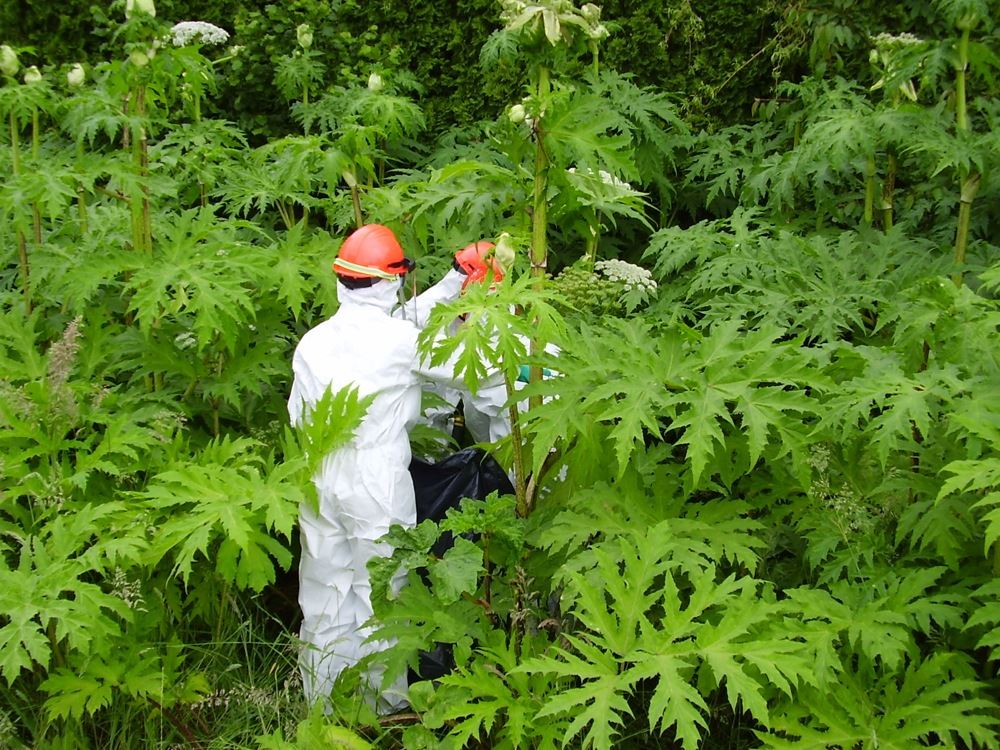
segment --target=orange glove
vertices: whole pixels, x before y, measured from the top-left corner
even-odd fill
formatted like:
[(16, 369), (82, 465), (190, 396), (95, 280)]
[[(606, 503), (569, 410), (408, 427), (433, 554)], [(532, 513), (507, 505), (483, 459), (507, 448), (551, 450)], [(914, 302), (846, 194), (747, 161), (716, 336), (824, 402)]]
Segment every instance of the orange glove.
[(500, 282), (504, 277), (503, 269), (493, 256), (494, 243), (480, 241), (468, 245), (457, 252), (454, 257), (454, 268), (466, 274), (467, 278), (462, 285), (463, 290), (470, 284), (486, 281), (491, 274), (493, 279), (488, 283)]

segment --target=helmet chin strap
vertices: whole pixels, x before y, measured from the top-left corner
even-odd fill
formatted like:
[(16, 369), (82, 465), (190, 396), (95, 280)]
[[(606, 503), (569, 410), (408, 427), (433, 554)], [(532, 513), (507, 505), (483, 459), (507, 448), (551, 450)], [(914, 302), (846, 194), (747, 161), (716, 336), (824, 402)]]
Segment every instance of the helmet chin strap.
[[(407, 301), (404, 294), (406, 283), (406, 275), (399, 277), (399, 282), (397, 290), (397, 298), (404, 319), (407, 319)], [(411, 303), (413, 306), (414, 319), (417, 320), (420, 318), (416, 314), (416, 279), (414, 275), (411, 281)]]
[(403, 313), (404, 320), (406, 316), (406, 311), (404, 291), (405, 282), (401, 279), (397, 286), (396, 295), (397, 293), (397, 300)]

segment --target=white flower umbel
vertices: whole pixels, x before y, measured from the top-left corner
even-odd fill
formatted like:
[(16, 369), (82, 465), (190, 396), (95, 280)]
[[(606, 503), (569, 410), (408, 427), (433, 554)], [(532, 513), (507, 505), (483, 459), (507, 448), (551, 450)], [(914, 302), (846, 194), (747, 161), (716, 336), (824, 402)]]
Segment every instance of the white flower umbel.
[[(599, 170), (597, 175), (604, 184), (624, 190), (631, 190), (632, 186), (627, 182), (621, 180), (605, 170)], [(594, 177), (593, 171), (589, 169), (579, 172), (590, 177)], [(567, 172), (573, 174), (577, 173), (576, 167), (568, 167)]]
[(649, 270), (633, 264), (618, 259), (598, 260), (594, 265), (595, 270), (610, 280), (622, 283), (626, 291), (637, 289), (652, 291), (656, 289), (657, 285)]
[(909, 32), (905, 32), (895, 35), (883, 32), (875, 36), (873, 40), (876, 47), (895, 47), (912, 46), (922, 44), (924, 40)]
[(226, 30), (208, 22), (198, 21), (183, 21), (175, 24), (171, 29), (171, 43), (176, 47), (183, 47), (194, 43), (206, 45), (218, 45), (226, 43), (231, 36)]
[(24, 84), (33, 84), (42, 81), (42, 75), (37, 66), (32, 65), (26, 69), (23, 78)]

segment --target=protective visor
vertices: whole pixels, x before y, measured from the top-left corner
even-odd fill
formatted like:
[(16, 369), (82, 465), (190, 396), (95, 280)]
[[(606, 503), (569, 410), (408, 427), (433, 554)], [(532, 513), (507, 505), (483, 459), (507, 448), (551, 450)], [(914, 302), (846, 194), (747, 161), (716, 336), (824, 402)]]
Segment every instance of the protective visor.
[(333, 262), (334, 271), (340, 270), (348, 271), (370, 277), (392, 281), (412, 271), (416, 266), (416, 262), (411, 259), (407, 258), (387, 264), (388, 269), (402, 269), (394, 273), (380, 268), (353, 263), (338, 257)]

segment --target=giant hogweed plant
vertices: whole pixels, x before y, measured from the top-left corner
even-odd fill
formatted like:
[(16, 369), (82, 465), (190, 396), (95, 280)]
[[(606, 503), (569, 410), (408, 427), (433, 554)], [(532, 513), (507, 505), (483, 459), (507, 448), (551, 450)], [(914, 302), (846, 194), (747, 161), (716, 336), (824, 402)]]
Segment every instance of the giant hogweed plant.
[[(997, 742), (984, 679), (968, 656), (976, 631), (995, 623), (982, 604), (993, 592), (968, 586), (983, 558), (959, 539), (976, 537), (975, 515), (949, 525), (950, 536), (920, 519), (941, 483), (942, 456), (963, 450), (945, 431), (952, 413), (962, 409), (969, 390), (949, 363), (929, 364), (846, 342), (814, 350), (776, 329), (744, 329), (737, 319), (702, 333), (675, 322), (655, 327), (637, 320), (609, 322), (565, 339), (558, 364), (563, 374), (534, 387), (552, 398), (529, 412), (524, 434), (561, 452), (569, 471), (561, 481), (546, 480), (535, 513), (522, 520), (510, 519), (511, 499), (466, 504), (440, 525), (393, 531), (396, 556), (377, 565), (385, 582), (399, 563), (411, 571), (408, 586), (396, 594), (384, 589), (377, 610), (386, 635), (399, 639), (387, 656), (390, 672), (418, 666), (419, 652), (441, 642), (453, 645), (455, 671), (410, 691), (423, 723), (401, 735), (407, 747), (466, 747), (486, 740), (503, 747), (618, 747), (664, 733), (691, 748), (701, 743), (710, 727), (711, 706), (722, 702), (768, 746), (787, 747), (818, 741), (845, 748), (860, 743)], [(796, 571), (781, 568), (780, 557), (791, 553), (781, 536), (805, 540)], [(425, 552), (446, 529), (459, 540), (440, 557)], [(984, 330), (995, 306), (980, 299)], [(989, 381), (974, 359), (961, 365)], [(934, 539), (952, 536), (951, 554)]]
[[(376, 591), (382, 627), (399, 642), (385, 657), (396, 675), (434, 643), (451, 644), (457, 668), (438, 682), (415, 685), (410, 698), (421, 721), (400, 736), (406, 747), (494, 745), (507, 747), (624, 746), (671, 740), (692, 747), (728, 724), (772, 746), (996, 745), (988, 690), (997, 622), (994, 498), (995, 302), (945, 280), (906, 226), (877, 238), (862, 230), (840, 236), (743, 218), (656, 237), (664, 316), (618, 321), (562, 321), (547, 290), (530, 290), (527, 278), (493, 296), (472, 294), (436, 322), (467, 312), (465, 373), (475, 382), (482, 353), (508, 374), (525, 362), (561, 373), (523, 391), (537, 400), (510, 448), (520, 495), (466, 506), (442, 525), (392, 531), (397, 553), (375, 579), (402, 563), (411, 571), (407, 589)], [(103, 68), (64, 115), (38, 146), (62, 171), (31, 267), (33, 317), (17, 311), (5, 324), (4, 495), (4, 695), (22, 743), (111, 746), (116, 735), (200, 744), (217, 729), (205, 701), (238, 682), (220, 642), (246, 612), (242, 605), (287, 566), (295, 503), (309, 500), (309, 449), (270, 422), (282, 409), (285, 359), (293, 336), (334, 304), (326, 267), (334, 247), (298, 219), (344, 177), (321, 127), (260, 152), (261, 168), (279, 169), (288, 222), (262, 188), (242, 207), (252, 224), (227, 218), (211, 200), (240, 195), (229, 170), (240, 134), (221, 123), (218, 149), (193, 130), (179, 138), (168, 119), (179, 67), (135, 38), (140, 57)], [(544, 176), (583, 184), (602, 170), (645, 182), (662, 154), (668, 109), (631, 106), (630, 115), (607, 116), (568, 73), (555, 79), (539, 128), (504, 122), (491, 132), (521, 136), (471, 144), (502, 200), (484, 209), (474, 163), (365, 190), (368, 214), (396, 221), (433, 189), (444, 218), (425, 208), (411, 227), (414, 238), (455, 235), (474, 209), (525, 239), (539, 130), (560, 135), (543, 144), (557, 159)], [(552, 210), (585, 235), (604, 218), (637, 218), (596, 193)], [(852, 154), (843, 212), (832, 180), (819, 198), (838, 219), (863, 217), (869, 174)], [(23, 310), (15, 229), (5, 223), (7, 311)], [(363, 406), (340, 393), (327, 424), (342, 440)], [(527, 31), (562, 34), (557, 8), (538, 5), (523, 20)], [(564, 352), (556, 362), (533, 356), (519, 335), (557, 341)], [(33, 192), (8, 195), (27, 234)], [(732, 186), (752, 170), (765, 138), (747, 140), (747, 170), (724, 178)], [(444, 530), (458, 539), (440, 558), (425, 552)], [(335, 222), (350, 225), (353, 199), (342, 190)], [(145, 113), (120, 105), (142, 83)], [(913, 169), (908, 188), (919, 197), (927, 170)], [(365, 714), (344, 694), (340, 720)], [(453, 174), (467, 181), (452, 202), (446, 184)], [(870, 245), (879, 264), (850, 263)], [(258, 728), (245, 722), (237, 734), (242, 743)], [(325, 193), (312, 171), (327, 165)], [(676, 272), (696, 280), (689, 297)], [(331, 446), (316, 436), (314, 457)]]
[[(880, 224), (886, 230), (901, 220), (908, 228), (932, 233), (939, 246), (951, 246), (956, 264), (965, 264), (970, 239), (984, 220), (973, 221), (972, 206), (982, 183), (981, 175), (992, 175), (996, 151), (994, 131), (990, 127), (997, 55), (987, 5), (975, 2), (938, 4), (934, 8), (942, 30), (954, 29), (958, 37), (922, 40), (910, 34), (879, 34), (872, 39), (872, 83), (816, 79), (778, 86), (781, 98), (761, 108), (766, 118), (774, 118), (769, 135), (762, 137), (763, 124), (747, 132), (744, 125), (701, 138), (688, 180), (694, 190), (705, 190), (706, 206), (730, 196), (746, 205), (767, 204), (789, 221), (818, 225), (831, 221), (839, 227)], [(947, 177), (959, 188), (947, 189)]]
[[(153, 19), (137, 18), (127, 34), (136, 56), (94, 67), (91, 81), (35, 118), (13, 118), (0, 158), (9, 165), (25, 130), (39, 142), (31, 171), (4, 187), (2, 236), (11, 256), (4, 287), (3, 530), (4, 615), (0, 623), (3, 644), (4, 744), (112, 747), (121, 742), (207, 738), (212, 734), (197, 706), (208, 696), (233, 684), (221, 651), (202, 659), (204, 641), (222, 641), (247, 614), (245, 604), (290, 566), (295, 508), (310, 492), (311, 461), (347, 436), (363, 405), (345, 396), (333, 402), (332, 430), (307, 451), (291, 432), (282, 436), (287, 358), (297, 329), (336, 304), (326, 268), (335, 248), (301, 224), (286, 234), (226, 217), (206, 199), (230, 165), (242, 136), (228, 125), (205, 118), (173, 130), (167, 114), (187, 93), (177, 79), (204, 68), (193, 50), (151, 49)], [(31, 247), (30, 277), (16, 255), (18, 231), (35, 240), (31, 206), (38, 198), (41, 239)], [(4, 81), (5, 102), (12, 107), (48, 86)]]
[(239, 592), (260, 592), (291, 564), (290, 542), (298, 504), (310, 500), (312, 476), (324, 454), (348, 439), (367, 405), (350, 392), (332, 395), (316, 406), (316, 418), (296, 431), (284, 428), (281, 461), (264, 442), (246, 437), (205, 440), (187, 428), (171, 397), (116, 383), (99, 354), (106, 340), (76, 318), (43, 356), (36, 347), (37, 312), (31, 321), (6, 320), (2, 336), (5, 372), (22, 374), (3, 383), (4, 499), (0, 511), (3, 534), (3, 660), (4, 702), (14, 714), (24, 742), (101, 736), (102, 713), (114, 706), (162, 713), (158, 737), (175, 732), (188, 739), (206, 730), (192, 707), (216, 686), (215, 677), (186, 665), (198, 650), (199, 626), (218, 641), (242, 615), (234, 598)]

